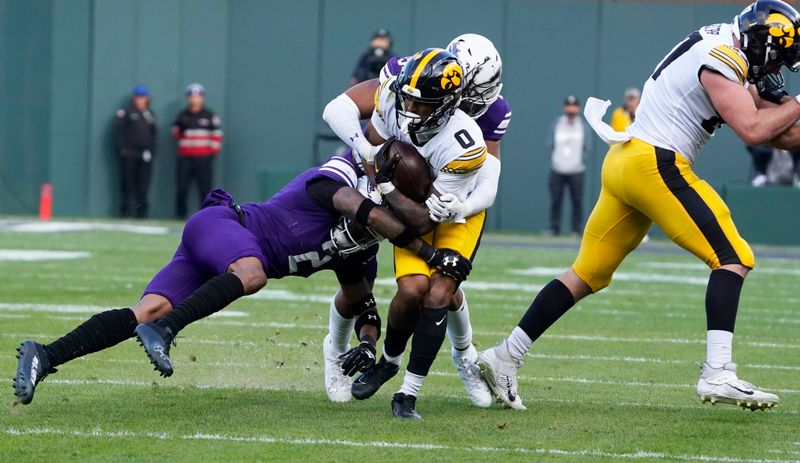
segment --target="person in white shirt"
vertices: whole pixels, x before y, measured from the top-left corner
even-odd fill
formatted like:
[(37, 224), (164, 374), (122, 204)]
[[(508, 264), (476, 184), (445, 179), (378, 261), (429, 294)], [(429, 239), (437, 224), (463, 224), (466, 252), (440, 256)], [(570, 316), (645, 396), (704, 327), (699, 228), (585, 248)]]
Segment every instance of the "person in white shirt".
[(582, 230), (583, 215), (582, 210), (582, 202), (585, 166), (584, 160), (591, 150), (591, 133), (588, 127), (580, 117), (580, 103), (575, 96), (569, 95), (564, 101), (563, 114), (556, 119), (550, 130), (546, 145), (546, 151), (551, 157), (551, 171), (549, 181), (549, 188), (551, 200), (550, 209), (550, 224), (548, 230), (552, 235), (558, 235), (560, 231), (562, 204), (565, 188), (568, 188), (572, 207), (571, 222), (572, 232), (579, 235)]

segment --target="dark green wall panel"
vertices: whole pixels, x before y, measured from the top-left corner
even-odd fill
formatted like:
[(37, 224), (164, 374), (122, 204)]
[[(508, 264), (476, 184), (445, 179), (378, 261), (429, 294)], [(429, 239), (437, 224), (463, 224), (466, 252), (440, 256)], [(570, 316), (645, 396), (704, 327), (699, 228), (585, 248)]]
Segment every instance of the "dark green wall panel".
[(243, 0), (232, 2), (230, 11), (232, 28), (229, 35), (227, 122), (225, 126), (227, 139), (225, 151), (227, 174), (225, 185), (242, 201), (259, 201), (257, 174), (263, 168), (305, 166), (311, 165), (313, 139), (320, 115), (316, 95), (317, 82), (319, 2), (315, 0), (303, 0), (281, 3), (279, 9), (274, 2)]
[[(499, 214), (501, 228), (519, 230), (542, 230), (547, 226), (549, 198), (547, 184), (550, 168), (549, 154), (545, 152), (544, 144), (550, 125), (561, 112), (563, 99), (568, 94), (574, 94), (583, 99), (594, 92), (595, 43), (597, 20), (597, 5), (593, 2), (540, 3), (521, 0), (511, 0), (507, 11), (506, 45), (503, 56), (504, 64), (504, 94), (512, 106), (513, 117), (507, 135), (503, 140), (503, 165), (500, 190), (502, 201), (494, 207), (494, 214)], [(586, 181), (591, 181), (591, 172)]]
[(85, 215), (87, 200), (87, 163), (90, 67), (89, 66), (91, 0), (76, 0), (71, 2), (53, 2), (52, 35), (52, 75), (51, 90), (54, 103), (51, 107), (50, 121), (50, 151), (49, 155), (50, 171), (49, 179), (54, 188), (53, 211), (55, 215)]
[[(321, 52), (320, 71), (318, 75), (321, 99), (320, 113), (327, 102), (346, 89), (358, 58), (367, 48), (368, 42), (377, 27), (384, 27), (390, 30), (393, 37), (395, 53), (402, 55), (411, 53), (415, 48), (412, 42), (413, 28), (413, 2), (402, 4), (388, 0), (342, 0), (333, 2), (322, 2), (323, 13), (322, 18)], [(327, 129), (323, 122), (320, 117), (319, 124), (322, 129)], [(392, 10), (392, 14), (385, 13)]]
[(92, 215), (117, 214), (118, 172), (117, 157), (112, 148), (112, 130), (115, 111), (124, 104), (137, 75), (136, 57), (137, 51), (137, 11), (140, 3), (123, 0), (105, 0), (94, 3), (92, 27), (91, 68), (90, 82), (91, 86), (89, 128), (90, 133), (87, 168), (89, 192), (87, 212)]
[(17, 214), (24, 213), (35, 213), (38, 209), (39, 185), (47, 180), (49, 167), (50, 79), (51, 42), (50, 38), (52, 15), (49, 0), (33, 0), (28, 2), (10, 1), (4, 2), (0, 8), (0, 36), (2, 53), (0, 75), (0, 120), (2, 124), (0, 151), (0, 212)]
[(503, 28), (504, 2), (494, 2), (494, 7), (488, 6), (486, 0), (459, 0), (458, 9), (463, 14), (458, 14), (453, 10), (453, 1), (443, 0), (417, 0), (414, 4), (414, 26), (413, 49), (424, 49), (430, 47), (444, 47), (456, 36), (469, 32), (480, 33), (492, 39), (498, 47), (502, 47)]

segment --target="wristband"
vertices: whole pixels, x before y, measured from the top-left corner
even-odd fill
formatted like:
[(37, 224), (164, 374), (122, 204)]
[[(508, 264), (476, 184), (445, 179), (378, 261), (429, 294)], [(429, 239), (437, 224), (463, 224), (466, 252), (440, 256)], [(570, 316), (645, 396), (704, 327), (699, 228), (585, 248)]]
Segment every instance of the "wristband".
[(357, 210), (354, 218), (356, 222), (364, 226), (368, 226), (369, 215), (372, 209), (378, 206), (372, 201), (368, 199), (364, 199), (359, 206)]
[(406, 227), (400, 234), (393, 238), (389, 239), (390, 243), (399, 248), (404, 248), (419, 237), (410, 227)]
[[(383, 195), (387, 195), (394, 191), (396, 189), (395, 185), (391, 182), (385, 182), (383, 183), (379, 183), (377, 186), (378, 191)], [(800, 100), (797, 101), (800, 103)]]

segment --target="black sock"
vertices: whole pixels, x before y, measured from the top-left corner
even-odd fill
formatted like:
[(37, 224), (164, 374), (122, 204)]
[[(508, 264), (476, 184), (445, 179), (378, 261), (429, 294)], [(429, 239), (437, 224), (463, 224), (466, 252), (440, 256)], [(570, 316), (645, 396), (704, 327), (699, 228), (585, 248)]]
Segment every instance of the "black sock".
[(440, 308), (423, 308), (413, 338), (409, 362), (407, 367), (407, 371), (420, 376), (427, 376), (430, 368), (434, 361), (436, 356), (444, 341), (446, 335), (448, 307)]
[(744, 278), (737, 273), (724, 269), (716, 269), (710, 273), (705, 302), (707, 318), (707, 329), (734, 332), (735, 322), (739, 303), (740, 295), (744, 280)]
[(170, 329), (174, 335), (191, 323), (217, 312), (244, 295), (244, 288), (240, 279), (232, 272), (214, 277), (206, 282), (180, 303), (162, 319), (156, 322), (159, 326)]
[(44, 346), (51, 368), (79, 357), (111, 347), (132, 337), (137, 324), (136, 316), (130, 308), (124, 308), (105, 311), (94, 315), (66, 335), (49, 344)]
[(518, 326), (534, 341), (575, 304), (574, 298), (568, 288), (559, 279), (554, 279), (545, 286), (538, 294), (520, 321)]
[(383, 349), (384, 354), (394, 357), (400, 356), (405, 350), (408, 341), (412, 335), (414, 331), (405, 331), (397, 329), (390, 323), (387, 323), (387, 326), (384, 340)]

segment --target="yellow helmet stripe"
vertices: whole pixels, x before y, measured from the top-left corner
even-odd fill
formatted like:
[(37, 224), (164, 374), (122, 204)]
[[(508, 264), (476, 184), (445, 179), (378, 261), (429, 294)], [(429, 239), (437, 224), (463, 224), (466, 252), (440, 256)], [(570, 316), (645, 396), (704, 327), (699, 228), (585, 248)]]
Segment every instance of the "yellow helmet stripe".
[(419, 78), (422, 72), (429, 61), (435, 56), (443, 50), (441, 49), (434, 49), (426, 55), (418, 64), (412, 75), (411, 80), (409, 84), (410, 87), (415, 88)]

